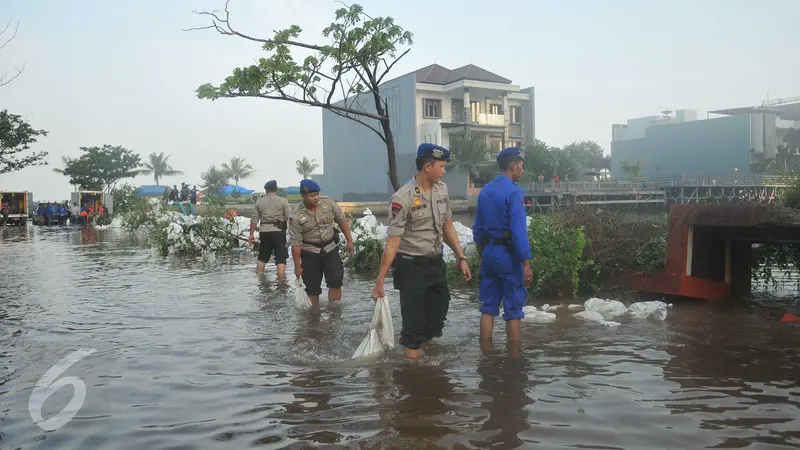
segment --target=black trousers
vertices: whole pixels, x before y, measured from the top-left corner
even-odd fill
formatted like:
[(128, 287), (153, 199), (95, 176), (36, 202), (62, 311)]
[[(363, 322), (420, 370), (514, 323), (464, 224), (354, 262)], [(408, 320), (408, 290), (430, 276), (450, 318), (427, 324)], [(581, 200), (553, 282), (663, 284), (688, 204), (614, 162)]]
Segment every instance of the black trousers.
[(402, 323), (400, 342), (404, 347), (415, 350), (420, 348), (421, 344), (435, 337), (441, 337), (449, 306), (450, 296), (446, 278), (446, 268), (444, 260), (440, 257), (418, 257), (398, 254), (395, 262), (394, 277), (394, 288), (399, 290), (401, 307)]
[(288, 249), (286, 243), (286, 233), (279, 231), (275, 231), (273, 232), (260, 232), (259, 237), (259, 249), (258, 260), (265, 263), (269, 261), (274, 251), (275, 260), (275, 264), (286, 264), (288, 257)]
[(310, 296), (318, 296), (322, 293), (321, 284), (324, 276), (328, 288), (341, 288), (343, 283), (343, 277), (344, 273), (343, 264), (337, 248), (328, 253), (315, 253), (307, 251), (301, 251), (302, 274), (302, 278), (306, 288), (306, 293)]

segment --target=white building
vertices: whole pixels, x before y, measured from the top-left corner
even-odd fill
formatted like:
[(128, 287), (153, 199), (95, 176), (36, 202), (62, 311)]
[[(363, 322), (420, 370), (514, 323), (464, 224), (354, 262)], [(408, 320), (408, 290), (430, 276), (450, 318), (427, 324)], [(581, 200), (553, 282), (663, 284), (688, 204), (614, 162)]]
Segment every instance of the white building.
[[(520, 146), (535, 139), (534, 87), (522, 89), (510, 80), (471, 64), (453, 70), (434, 64), (381, 84), (381, 94), (387, 103), (397, 154), (398, 178), (402, 184), (415, 173), (414, 160), (417, 146), (425, 141), (449, 147), (450, 136), (462, 134), (469, 130), (485, 133), (490, 146), (498, 150), (510, 146)], [(385, 145), (377, 135), (362, 124), (323, 110), (323, 174), (312, 176), (320, 184), (325, 194), (341, 201), (368, 201), (387, 200), (393, 191), (388, 178), (388, 163)], [(452, 197), (468, 197), (467, 177), (462, 173), (450, 171), (445, 179)], [(380, 128), (376, 120), (368, 123)], [(361, 104), (370, 105), (371, 99)]]

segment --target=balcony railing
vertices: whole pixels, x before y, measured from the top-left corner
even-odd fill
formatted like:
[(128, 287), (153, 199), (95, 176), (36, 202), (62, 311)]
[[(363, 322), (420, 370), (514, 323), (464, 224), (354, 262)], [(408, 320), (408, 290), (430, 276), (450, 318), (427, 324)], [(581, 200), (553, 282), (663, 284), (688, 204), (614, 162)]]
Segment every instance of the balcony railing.
[(505, 116), (501, 114), (477, 113), (466, 114), (462, 113), (455, 113), (452, 117), (452, 123), (455, 123), (471, 125), (475, 125), (494, 126), (501, 127), (505, 126)]

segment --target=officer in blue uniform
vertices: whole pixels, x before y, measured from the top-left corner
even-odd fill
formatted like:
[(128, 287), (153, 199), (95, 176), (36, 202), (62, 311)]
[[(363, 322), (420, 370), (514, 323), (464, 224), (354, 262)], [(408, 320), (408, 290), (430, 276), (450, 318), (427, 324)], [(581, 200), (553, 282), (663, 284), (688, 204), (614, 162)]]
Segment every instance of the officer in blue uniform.
[(527, 294), (525, 286), (531, 282), (533, 276), (531, 266), (532, 255), (527, 234), (526, 215), (523, 192), (516, 184), (523, 174), (524, 152), (515, 146), (499, 151), (497, 158), (500, 174), (483, 188), (479, 195), (473, 230), (474, 239), (481, 255), (481, 275), (479, 292), (481, 317), (480, 330), (482, 344), (490, 346), (495, 316), (499, 315), (500, 300), (503, 300), (503, 318), (506, 322), (506, 327), (509, 344), (520, 342), (520, 321), (524, 316), (522, 309), (525, 305)]

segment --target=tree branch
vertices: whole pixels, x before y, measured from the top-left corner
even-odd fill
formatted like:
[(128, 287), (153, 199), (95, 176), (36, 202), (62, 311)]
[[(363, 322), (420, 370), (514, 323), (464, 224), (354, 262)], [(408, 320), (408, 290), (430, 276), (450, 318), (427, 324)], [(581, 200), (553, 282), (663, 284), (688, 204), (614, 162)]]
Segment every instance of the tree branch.
[[(22, 67), (15, 69), (16, 73), (8, 80), (6, 75), (0, 76), (0, 87), (4, 86), (10, 83), (20, 76), (25, 69), (27, 62)], [(19, 24), (19, 20), (15, 26), (13, 34), (6, 40), (0, 45), (0, 50), (4, 49), (17, 35)], [(11, 23), (10, 19), (9, 21), (0, 33), (0, 36), (4, 35), (9, 28)]]
[[(407, 54), (409, 53), (411, 49), (409, 49), (411, 48), (407, 49), (402, 53), (390, 64), (388, 64), (382, 75), (378, 78), (377, 83), (380, 84), (385, 76), (389, 73), (395, 64)], [(385, 61), (384, 59), (384, 63), (385, 65)]]

